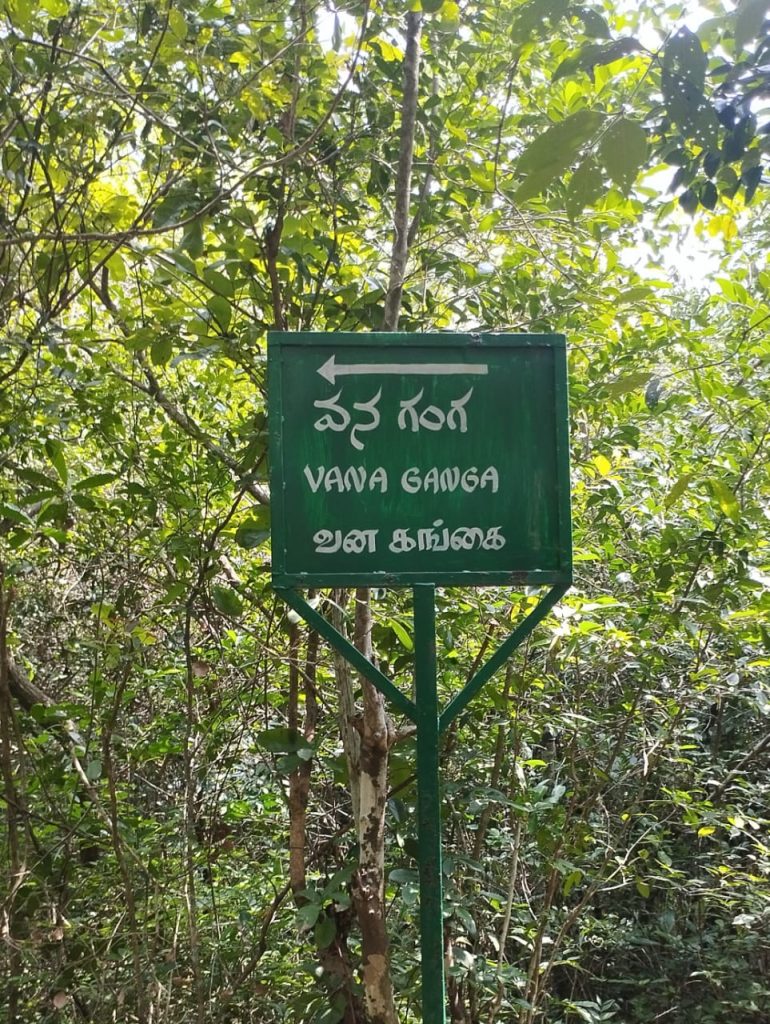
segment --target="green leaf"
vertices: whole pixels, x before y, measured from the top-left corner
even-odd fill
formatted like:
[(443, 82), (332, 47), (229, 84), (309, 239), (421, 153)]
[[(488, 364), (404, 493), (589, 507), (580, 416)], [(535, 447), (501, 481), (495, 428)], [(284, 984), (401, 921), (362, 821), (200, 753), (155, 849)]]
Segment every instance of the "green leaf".
[(202, 220), (198, 218), (188, 225), (185, 231), (180, 244), (180, 248), (187, 253), (194, 259), (200, 258), (204, 250)]
[(33, 521), (22, 509), (9, 503), (0, 502), (0, 521), (5, 520), (9, 520), (21, 525), (32, 525)]
[(267, 541), (270, 537), (270, 529), (266, 528), (255, 521), (250, 520), (240, 525), (236, 531), (235, 540), (237, 544), (245, 549), (253, 549), (258, 547)]
[(692, 189), (689, 189), (680, 195), (678, 200), (679, 204), (685, 213), (692, 216), (697, 210), (699, 203), (699, 198), (696, 192)]
[(89, 781), (95, 781), (101, 777), (102, 771), (102, 764), (100, 760), (91, 760), (86, 767), (86, 776)]
[(64, 0), (39, 0), (40, 7), (54, 18), (62, 18), (69, 12), (69, 4)]
[(716, 187), (713, 182), (707, 181), (701, 189), (700, 196), (700, 204), (707, 210), (712, 211), (715, 209), (718, 199), (718, 195)]
[(409, 651), (413, 651), (414, 647), (412, 638), (404, 626), (398, 620), (390, 619), (388, 624), (402, 645)]
[(389, 881), (400, 885), (413, 883), (417, 883), (419, 879), (418, 872), (412, 869), (397, 868), (390, 872), (388, 878)]
[(155, 330), (151, 327), (147, 326), (136, 330), (125, 339), (125, 344), (128, 349), (132, 351), (140, 351), (151, 345), (155, 337)]
[(285, 727), (275, 727), (260, 732), (257, 737), (257, 741), (267, 752), (282, 754), (295, 754), (307, 750), (313, 751), (313, 747), (297, 729)]
[(579, 869), (573, 869), (565, 878), (562, 887), (562, 893), (566, 898), (572, 890), (583, 878), (583, 872)]
[(576, 8), (575, 13), (579, 19), (583, 22), (585, 35), (595, 38), (610, 38), (610, 31), (607, 23), (603, 16), (596, 11), (589, 8)]
[(602, 138), (599, 151), (600, 158), (612, 180), (627, 192), (635, 180), (640, 169), (646, 161), (648, 153), (647, 135), (641, 125), (636, 121), (621, 117), (612, 124)]
[(316, 923), (322, 911), (322, 906), (318, 903), (307, 903), (298, 909), (297, 916), (300, 926), (307, 928), (313, 927)]
[(335, 938), (337, 933), (336, 923), (333, 917), (327, 913), (317, 921), (314, 931), (314, 937), (318, 950), (327, 948)]
[(267, 506), (259, 506), (252, 509), (248, 518), (237, 528), (235, 539), (237, 544), (246, 549), (257, 548), (269, 538), (271, 526), (271, 509)]
[(712, 479), (710, 483), (711, 488), (718, 502), (721, 511), (736, 524), (740, 522), (741, 515), (739, 502), (734, 492), (722, 480)]
[(37, 517), (37, 521), (38, 525), (50, 522), (62, 524), (67, 520), (69, 513), (68, 503), (65, 501), (52, 501), (45, 505), (39, 513)]
[(231, 297), (234, 295), (234, 286), (232, 281), (225, 275), (214, 269), (208, 268), (203, 271), (203, 278), (207, 284), (216, 294)]
[(227, 331), (232, 317), (232, 308), (229, 301), (223, 295), (214, 295), (209, 298), (206, 304), (209, 311), (215, 319), (223, 333)]
[(685, 474), (680, 476), (666, 496), (664, 503), (666, 508), (670, 508), (687, 489), (692, 479), (691, 474)]
[(157, 366), (161, 366), (168, 363), (172, 355), (173, 349), (171, 336), (165, 333), (152, 344), (150, 352), (150, 357), (153, 364)]
[(770, 8), (770, 0), (741, 0), (734, 14), (735, 19), (734, 38), (736, 54), (745, 47), (747, 43), (759, 37), (766, 16)]
[(593, 78), (596, 67), (610, 64), (641, 49), (640, 41), (634, 37), (615, 39), (611, 43), (601, 44), (592, 43), (585, 45), (578, 53), (567, 58), (559, 64), (553, 75), (553, 81), (572, 75), (579, 71), (584, 71)]
[(187, 37), (188, 31), (187, 23), (183, 13), (178, 8), (173, 8), (169, 11), (168, 18), (168, 26), (171, 33), (178, 41), (182, 41)]
[(512, 28), (511, 36), (514, 41), (524, 41), (533, 33), (537, 36), (545, 36), (549, 29), (548, 23), (555, 24), (562, 16), (566, 15), (569, 9), (569, 0), (530, 0), (519, 7), (520, 12)]
[(83, 478), (74, 485), (74, 490), (85, 490), (94, 489), (102, 487), (118, 478), (118, 474), (114, 473), (104, 472), (91, 475)]
[(593, 157), (589, 156), (578, 167), (571, 177), (567, 192), (566, 211), (571, 220), (575, 220), (586, 207), (591, 205), (604, 194), (605, 190), (604, 178), (600, 169)]
[(639, 389), (647, 384), (651, 376), (650, 371), (636, 371), (605, 385), (605, 389), (608, 395), (612, 397), (617, 397)]
[(645, 899), (649, 898), (651, 890), (649, 883), (645, 881), (638, 877), (635, 882), (638, 893)]
[(466, 934), (472, 938), (475, 938), (477, 934), (476, 922), (470, 913), (463, 907), (459, 906), (454, 906), (453, 911), (454, 915), (461, 921), (465, 928)]
[(45, 450), (51, 462), (63, 483), (68, 483), (68, 472), (63, 452), (65, 447), (63, 442), (56, 439), (50, 438), (45, 441)]
[(244, 609), (243, 604), (239, 596), (231, 587), (216, 584), (211, 587), (211, 593), (213, 602), (217, 609), (227, 615), (235, 617), (242, 615)]
[(140, 36), (146, 36), (152, 29), (153, 25), (157, 18), (157, 9), (153, 3), (146, 2), (143, 7), (140, 22)]
[(759, 165), (748, 168), (741, 174), (741, 182), (745, 188), (745, 201), (748, 205), (753, 197), (762, 178), (763, 168)]
[(516, 171), (525, 178), (514, 194), (514, 200), (520, 203), (537, 196), (557, 177), (561, 175), (574, 161), (583, 145), (602, 123), (604, 117), (599, 111), (581, 110), (552, 126), (534, 140), (525, 150), (517, 162)]
[(668, 115), (680, 126), (690, 129), (695, 126), (702, 112), (713, 112), (707, 105), (703, 94), (707, 64), (707, 57), (697, 36), (686, 28), (681, 28), (668, 42), (664, 50), (662, 63), (661, 86)]
[(33, 469), (24, 467), (15, 471), (18, 477), (33, 484), (38, 488), (57, 493), (61, 493), (61, 486), (59, 481), (50, 478), (45, 474)]

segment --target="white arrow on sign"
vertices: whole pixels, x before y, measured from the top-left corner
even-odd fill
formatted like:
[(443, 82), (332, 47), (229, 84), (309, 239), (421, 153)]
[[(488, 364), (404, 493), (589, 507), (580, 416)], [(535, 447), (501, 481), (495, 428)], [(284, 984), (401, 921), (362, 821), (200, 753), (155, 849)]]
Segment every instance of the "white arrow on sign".
[(333, 385), (337, 377), (352, 375), (470, 375), (488, 375), (488, 364), (444, 363), (408, 363), (400, 364), (390, 363), (337, 365), (334, 354), (316, 372)]

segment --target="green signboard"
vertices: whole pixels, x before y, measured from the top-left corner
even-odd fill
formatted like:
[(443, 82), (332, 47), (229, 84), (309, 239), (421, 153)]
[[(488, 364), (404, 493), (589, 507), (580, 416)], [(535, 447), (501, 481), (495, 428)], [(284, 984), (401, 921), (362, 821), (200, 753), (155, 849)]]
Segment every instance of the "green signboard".
[(571, 551), (565, 341), (560, 335), (274, 333), (268, 339), (273, 581), (278, 586), (457, 584), (568, 584), (571, 579)]
[[(273, 582), (283, 599), (417, 726), (418, 845), (423, 1022), (446, 1023), (440, 820), (440, 736), (558, 601), (572, 582), (565, 341), (558, 335), (270, 333), (268, 340)], [(435, 587), (442, 584), (549, 584), (548, 592), (442, 710), (437, 689)], [(412, 585), (414, 617), (414, 699), (407, 696), (299, 593), (303, 586)]]

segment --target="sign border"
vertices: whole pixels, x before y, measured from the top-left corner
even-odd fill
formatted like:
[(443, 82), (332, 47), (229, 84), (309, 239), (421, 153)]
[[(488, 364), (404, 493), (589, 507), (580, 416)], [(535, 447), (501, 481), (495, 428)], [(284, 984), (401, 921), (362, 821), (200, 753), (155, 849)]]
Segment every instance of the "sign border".
[[(269, 331), (268, 336), (268, 419), (271, 507), (272, 584), (276, 587), (346, 587), (351, 586), (390, 587), (411, 586), (418, 583), (455, 586), (515, 585), (570, 585), (572, 581), (572, 553), (568, 410), (568, 391), (565, 336), (558, 334), (527, 334), (448, 332), (415, 333), (361, 332), (295, 332)], [(556, 476), (559, 487), (558, 518), (558, 550), (560, 566), (557, 570), (506, 571), (390, 572), (298, 573), (286, 571), (284, 480), (283, 407), (283, 368), (281, 354), (287, 347), (310, 348), (315, 344), (334, 345), (342, 348), (360, 345), (435, 348), (548, 348), (554, 352), (554, 434), (556, 441)]]

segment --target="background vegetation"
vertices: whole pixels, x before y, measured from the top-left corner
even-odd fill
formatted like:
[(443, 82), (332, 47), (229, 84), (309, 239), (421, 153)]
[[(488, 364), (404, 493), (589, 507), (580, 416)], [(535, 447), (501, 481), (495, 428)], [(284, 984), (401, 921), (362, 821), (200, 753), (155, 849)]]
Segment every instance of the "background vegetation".
[[(408, 16), (396, 0), (176, 0), (172, 3), (4, 0), (0, 48), (0, 561), (0, 765), (2, 772), (1, 1008), (6, 1022), (395, 1022), (420, 1021), (413, 738), (276, 599), (270, 589), (264, 359), (266, 329), (369, 330), (400, 314), (400, 328), (562, 331), (570, 339), (576, 586), (447, 737), (442, 759), (449, 998), (453, 1024), (601, 1021), (762, 1024), (770, 1013), (767, 775), (770, 740), (770, 583), (768, 446), (770, 282), (765, 198), (768, 2), (615, 5), (564, 0), (422, 0)], [(490, 589), (440, 595), (440, 688), (447, 700), (535, 600), (533, 594)], [(318, 604), (409, 688), (413, 648), (408, 595), (372, 594), (372, 629), (350, 595), (321, 593)], [(362, 745), (373, 744), (389, 787), (377, 849), (362, 849), (353, 812), (360, 791)], [(362, 863), (371, 860), (374, 907), (390, 938), (387, 997), (379, 1004), (360, 965), (367, 960)], [(409, 40), (418, 109), (409, 123)], [(698, 272), (699, 239), (709, 244), (711, 274)]]

